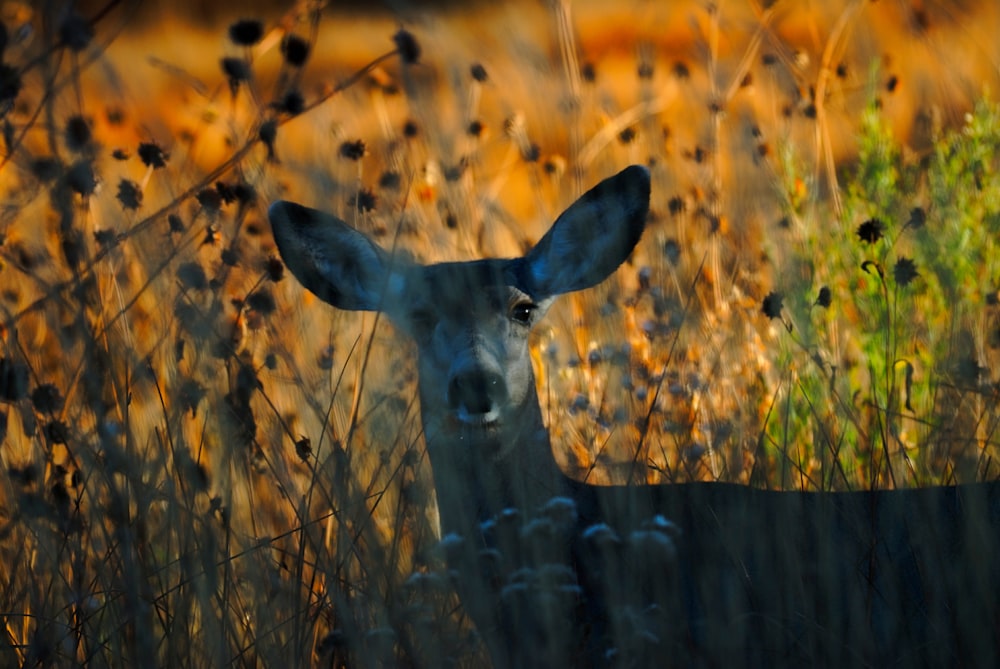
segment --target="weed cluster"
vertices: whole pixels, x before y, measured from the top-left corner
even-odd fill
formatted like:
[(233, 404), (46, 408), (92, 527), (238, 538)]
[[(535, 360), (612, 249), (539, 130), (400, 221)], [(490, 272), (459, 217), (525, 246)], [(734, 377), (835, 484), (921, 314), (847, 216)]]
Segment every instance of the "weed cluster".
[[(862, 112), (858, 165), (846, 180), (843, 207), (839, 217), (820, 206), (788, 213), (796, 218), (798, 248), (789, 254), (798, 288), (764, 298), (763, 313), (782, 322), (788, 331), (780, 358), (783, 371), (764, 442), (772, 449), (782, 484), (815, 489), (896, 487), (996, 479), (997, 384), (994, 374), (997, 344), (996, 286), (999, 269), (992, 253), (997, 231), (998, 167), (996, 156), (1000, 107), (984, 98), (968, 115), (961, 130), (941, 136), (921, 159), (906, 160), (874, 102)], [(833, 231), (818, 224), (823, 220), (838, 220)]]

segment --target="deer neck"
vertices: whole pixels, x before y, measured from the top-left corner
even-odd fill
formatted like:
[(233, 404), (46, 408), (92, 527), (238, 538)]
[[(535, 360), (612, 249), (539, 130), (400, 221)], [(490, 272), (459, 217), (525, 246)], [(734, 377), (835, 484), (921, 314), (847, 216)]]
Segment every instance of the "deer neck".
[(530, 391), (515, 413), (516, 420), (505, 422), (499, 429), (449, 429), (423, 412), (426, 443), (433, 471), (442, 529), (446, 533), (465, 534), (507, 509), (516, 508), (523, 514), (531, 513), (553, 497), (567, 494), (566, 480), (552, 454), (548, 433), (543, 423), (532, 378)]

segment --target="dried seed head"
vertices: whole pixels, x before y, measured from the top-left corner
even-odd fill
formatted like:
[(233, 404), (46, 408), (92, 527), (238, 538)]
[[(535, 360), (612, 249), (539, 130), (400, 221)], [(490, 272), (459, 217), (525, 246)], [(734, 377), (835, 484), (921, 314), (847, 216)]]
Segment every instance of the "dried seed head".
[(6, 112), (13, 104), (22, 87), (22, 82), (20, 72), (16, 69), (5, 63), (0, 63), (0, 115)]
[(832, 297), (830, 287), (824, 286), (820, 288), (815, 304), (820, 307), (827, 308), (832, 304)]
[(382, 173), (379, 179), (379, 189), (397, 190), (401, 187), (402, 179), (400, 174), (396, 171), (389, 170)]
[[(40, 476), (39, 470), (35, 465), (29, 464), (23, 467), (13, 466), (8, 467), (7, 472), (11, 480), (24, 487), (30, 486), (36, 482)], [(6, 422), (1, 426), (4, 433), (6, 430)], [(0, 420), (6, 421), (5, 414), (3, 414), (4, 418)]]
[(913, 260), (905, 257), (900, 257), (896, 262), (893, 269), (893, 273), (896, 284), (901, 287), (907, 287), (919, 274)]
[(179, 266), (176, 273), (177, 277), (181, 284), (187, 288), (195, 290), (203, 290), (207, 289), (209, 284), (206, 273), (201, 265), (196, 262), (185, 262)]
[(246, 305), (249, 309), (256, 311), (262, 315), (266, 316), (270, 315), (276, 311), (276, 302), (273, 295), (269, 289), (265, 288), (260, 288), (247, 298)]
[(317, 359), (317, 364), (319, 368), (325, 371), (328, 371), (332, 369), (334, 364), (334, 346), (326, 346), (320, 353)]
[[(51, 443), (56, 444), (64, 444), (68, 443), (70, 436), (70, 431), (67, 425), (62, 421), (58, 420), (54, 420), (46, 424), (44, 428), (46, 436)], [(55, 493), (60, 484), (56, 484), (58, 486), (53, 488), (53, 492)], [(62, 488), (63, 492), (66, 489)]]
[(537, 144), (532, 142), (523, 148), (522, 153), (522, 159), (529, 163), (534, 163), (538, 161), (541, 155), (541, 149)]
[(36, 387), (31, 394), (31, 401), (36, 410), (43, 413), (54, 413), (60, 411), (64, 405), (64, 399), (59, 390), (54, 384), (43, 384)]
[(355, 206), (359, 212), (369, 212), (375, 210), (377, 203), (377, 197), (374, 192), (366, 188), (361, 188), (351, 200), (351, 204)]
[(668, 203), (668, 209), (671, 215), (675, 216), (685, 212), (687, 207), (683, 198), (679, 195), (671, 198)]
[(236, 197), (233, 186), (223, 181), (217, 181), (215, 185), (215, 189), (224, 203), (228, 205), (236, 201)]
[(81, 115), (74, 115), (67, 120), (65, 131), (65, 139), (67, 147), (72, 151), (77, 152), (82, 152), (89, 148), (92, 140), (92, 134), (89, 121)]
[(343, 157), (353, 161), (357, 161), (364, 157), (366, 150), (366, 146), (363, 140), (360, 139), (352, 141), (346, 141), (341, 144), (339, 151), (340, 155)]
[(303, 38), (294, 34), (288, 34), (282, 39), (281, 46), (281, 53), (285, 60), (290, 66), (297, 67), (303, 66), (308, 59), (310, 52), (310, 44)]
[(33, 160), (30, 164), (30, 170), (36, 179), (42, 182), (51, 182), (59, 175), (61, 168), (61, 164), (56, 158), (50, 157), (42, 157)]
[(142, 205), (142, 192), (139, 188), (140, 185), (130, 179), (122, 179), (118, 184), (118, 201), (121, 202), (123, 208), (134, 211)]
[(869, 244), (873, 244), (880, 240), (883, 236), (885, 227), (881, 220), (873, 218), (865, 221), (857, 229), (856, 233), (861, 240)]
[(182, 383), (179, 392), (179, 399), (183, 407), (191, 412), (192, 416), (196, 416), (197, 407), (201, 401), (206, 395), (206, 389), (198, 382), (190, 378), (186, 378)]
[(252, 70), (250, 64), (246, 59), (233, 57), (226, 57), (220, 60), (221, 67), (229, 82), (231, 93), (235, 95), (240, 85), (251, 80), (252, 76)]
[(229, 26), (228, 33), (230, 39), (235, 45), (249, 47), (257, 43), (262, 39), (264, 32), (263, 24), (259, 20), (251, 19), (240, 19)]
[(241, 404), (247, 404), (255, 391), (262, 389), (263, 385), (259, 379), (253, 366), (246, 361), (242, 361), (237, 372), (235, 384), (235, 394)]
[(444, 167), (443, 174), (446, 181), (450, 182), (454, 182), (459, 180), (465, 172), (467, 166), (467, 162), (464, 160), (455, 165), (451, 165)]
[(307, 437), (302, 437), (295, 442), (296, 455), (304, 462), (307, 462), (312, 455), (311, 440)]
[(663, 252), (668, 262), (672, 265), (676, 266), (680, 260), (681, 254), (681, 249), (680, 245), (676, 239), (670, 238), (665, 241), (663, 245)]
[(261, 125), (258, 135), (262, 142), (270, 146), (273, 145), (276, 138), (277, 130), (277, 122), (273, 119), (269, 119)]
[(98, 180), (91, 161), (84, 159), (78, 161), (71, 166), (66, 174), (66, 181), (68, 186), (75, 192), (83, 196), (87, 196), (91, 195), (97, 190)]
[(96, 243), (103, 247), (108, 247), (115, 243), (117, 235), (113, 230), (95, 230), (93, 234)]
[(546, 174), (555, 177), (561, 177), (566, 172), (566, 161), (562, 156), (556, 155), (547, 157), (543, 164), (543, 168)]
[(261, 141), (267, 148), (267, 157), (270, 162), (277, 162), (277, 158), (275, 148), (275, 144), (278, 126), (276, 119), (269, 119), (261, 125), (258, 134)]
[(212, 213), (218, 212), (221, 208), (223, 203), (221, 196), (217, 190), (213, 188), (205, 188), (196, 195), (196, 199), (203, 208)]
[(169, 158), (169, 154), (162, 149), (159, 145), (154, 142), (145, 142), (139, 144), (138, 151), (139, 158), (145, 166), (157, 169), (165, 167), (166, 162)]
[(61, 43), (73, 51), (79, 52), (85, 49), (90, 43), (94, 36), (94, 31), (93, 27), (88, 20), (75, 12), (71, 12), (63, 20), (60, 24), (58, 30)]
[(400, 29), (393, 37), (398, 52), (404, 64), (414, 64), (418, 62), (421, 53), (421, 49), (416, 39), (411, 33), (404, 29)]
[(266, 262), (266, 272), (270, 281), (274, 282), (278, 282), (282, 280), (284, 276), (284, 265), (280, 259), (272, 256)]
[(16, 362), (4, 357), (0, 359), (0, 399), (14, 402), (22, 399), (27, 396), (30, 375), (28, 367), (24, 363)]
[(291, 89), (282, 96), (281, 100), (274, 104), (274, 107), (277, 111), (286, 113), (292, 116), (296, 116), (302, 113), (305, 109), (305, 101), (300, 91), (296, 89)]
[(762, 303), (762, 311), (768, 318), (772, 319), (781, 318), (781, 314), (783, 307), (783, 294), (772, 290), (764, 299)]
[(251, 205), (255, 203), (257, 199), (257, 193), (254, 187), (244, 181), (240, 181), (230, 187), (231, 194), (240, 205)]
[(488, 81), (488, 75), (483, 65), (479, 63), (474, 63), (470, 68), (470, 73), (473, 79), (478, 82), (482, 83)]

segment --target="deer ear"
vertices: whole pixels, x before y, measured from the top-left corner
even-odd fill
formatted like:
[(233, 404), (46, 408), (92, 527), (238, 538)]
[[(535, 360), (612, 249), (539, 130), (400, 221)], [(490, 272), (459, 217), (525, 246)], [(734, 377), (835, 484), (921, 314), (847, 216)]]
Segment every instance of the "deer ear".
[(650, 178), (648, 170), (644, 166), (633, 165), (593, 187), (566, 210), (523, 260), (528, 292), (537, 299), (588, 288), (601, 282), (619, 267), (630, 254), (642, 235), (649, 206)]
[(379, 310), (392, 264), (389, 254), (363, 235), (332, 215), (287, 201), (275, 201), (268, 210), (268, 216), (280, 255), (291, 272), (305, 287), (323, 300), (338, 308), (346, 310)]

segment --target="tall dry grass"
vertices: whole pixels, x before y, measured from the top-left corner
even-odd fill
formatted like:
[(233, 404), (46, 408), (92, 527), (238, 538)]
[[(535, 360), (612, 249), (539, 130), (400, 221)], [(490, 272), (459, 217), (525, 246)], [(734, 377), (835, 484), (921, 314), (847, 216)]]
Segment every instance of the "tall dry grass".
[[(413, 352), (382, 318), (332, 312), (282, 273), (265, 218), (266, 204), (280, 196), (333, 212), (391, 247), (427, 261), (520, 253), (582, 189), (630, 162), (648, 163), (653, 173), (653, 221), (633, 261), (605, 286), (565, 301), (550, 316), (535, 348), (543, 410), (565, 469), (594, 481), (717, 479), (791, 488), (841, 488), (995, 478), (996, 267), (985, 261), (954, 269), (948, 258), (990, 254), (989, 236), (967, 237), (997, 224), (997, 159), (933, 170), (964, 150), (950, 133), (969, 133), (966, 115), (999, 84), (993, 3), (698, 4), (553, 3), (485, 5), (468, 12), (405, 9), (395, 16), (297, 8), (261, 16), (259, 40), (252, 24), (193, 25), (165, 10), (117, 3), (86, 10), (7, 3), (0, 83), (3, 141), (0, 219), (0, 429), (4, 467), (0, 480), (1, 664), (127, 666), (477, 664), (483, 654), (442, 570), (414, 385)], [(970, 213), (947, 256), (932, 257), (936, 237), (924, 242), (919, 271), (945, 297), (879, 311), (880, 288), (862, 276), (855, 228), (874, 216), (896, 216), (923, 206), (932, 231)], [(880, 141), (886, 144), (886, 171), (912, 176), (875, 191)], [(911, 366), (917, 409), (902, 410), (904, 363)], [(873, 359), (880, 333), (890, 331), (898, 352)], [(834, 310), (811, 307), (823, 285), (832, 290)], [(952, 191), (972, 199), (957, 212), (946, 208)]]

